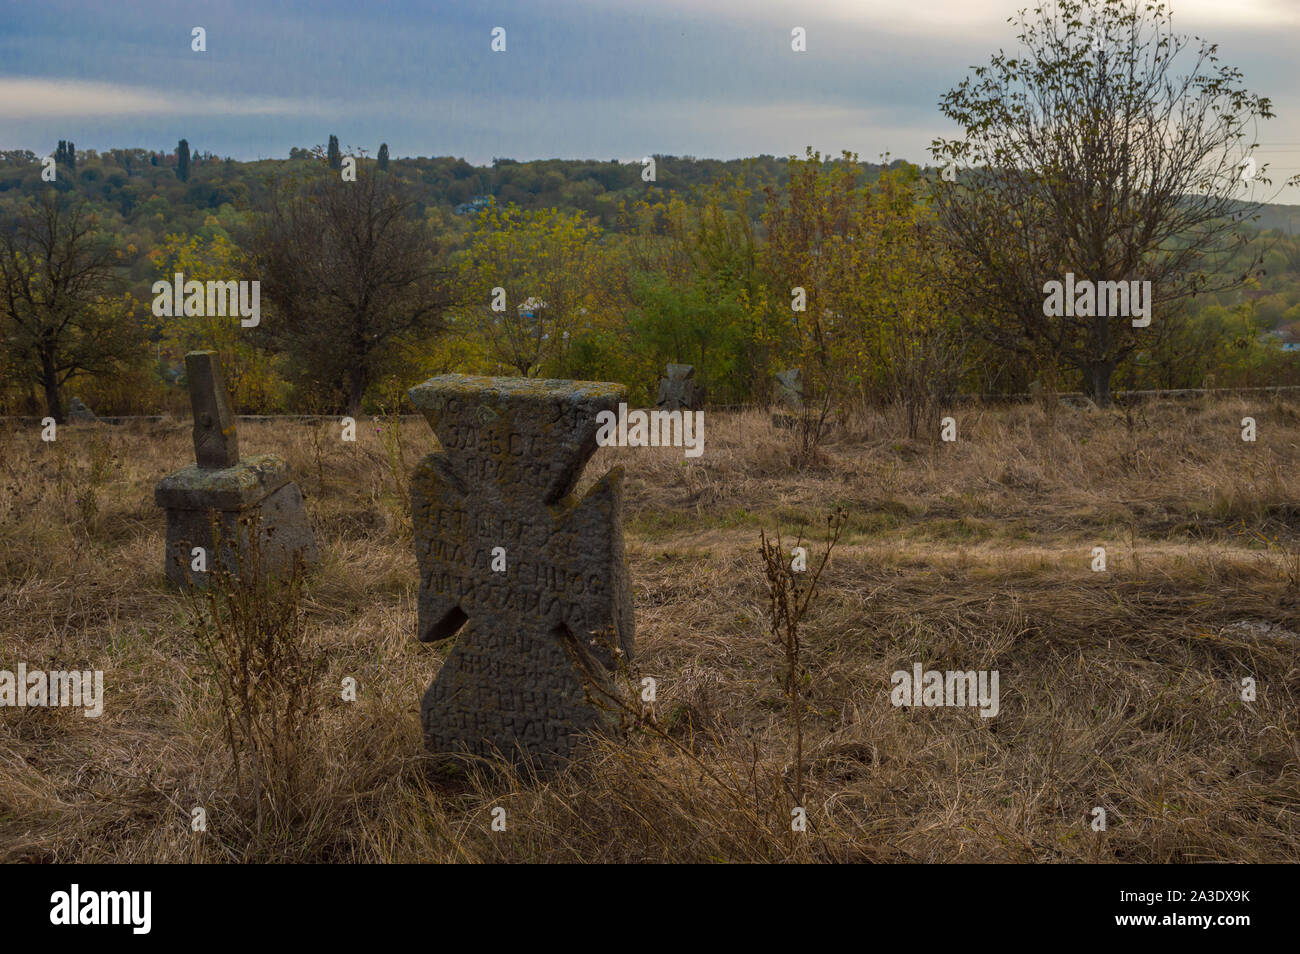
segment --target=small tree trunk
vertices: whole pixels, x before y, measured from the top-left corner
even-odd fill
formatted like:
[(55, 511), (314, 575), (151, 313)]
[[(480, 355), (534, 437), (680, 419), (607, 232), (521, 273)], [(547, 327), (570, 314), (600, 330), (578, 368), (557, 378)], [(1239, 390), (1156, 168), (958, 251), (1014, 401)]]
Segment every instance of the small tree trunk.
[(348, 400), (349, 414), (354, 418), (360, 415), (361, 404), (365, 389), (362, 371), (359, 367), (353, 367), (349, 373), (349, 395)]
[(1087, 370), (1088, 383), (1092, 399), (1098, 408), (1105, 408), (1111, 405), (1110, 379), (1114, 369), (1113, 362), (1100, 362), (1090, 366)]
[(57, 378), (52, 355), (47, 352), (42, 354), (42, 383), (45, 395), (47, 414), (59, 424), (65, 423), (63, 409), (60, 398)]

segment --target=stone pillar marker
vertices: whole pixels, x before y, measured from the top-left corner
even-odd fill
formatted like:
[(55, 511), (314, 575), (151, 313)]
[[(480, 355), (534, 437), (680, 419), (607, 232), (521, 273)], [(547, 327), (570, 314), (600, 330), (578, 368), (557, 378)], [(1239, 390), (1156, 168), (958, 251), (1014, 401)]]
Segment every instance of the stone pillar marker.
[(602, 687), (619, 661), (630, 662), (634, 637), (633, 609), (621, 527), (621, 467), (606, 473), (579, 499), (572, 492), (596, 446), (597, 413), (616, 410), (627, 394), (620, 384), (443, 374), (409, 390), (413, 404), (425, 415), (443, 448), (421, 460), (412, 478), (412, 507), (416, 553), (420, 572), (417, 637), (426, 643), (459, 634), (456, 643), (424, 697), (420, 713), (429, 750), (531, 762), (537, 769), (552, 769), (573, 755), (582, 736), (614, 720), (610, 710), (594, 703), (587, 679)]
[[(155, 501), (167, 514), (165, 573), (173, 584), (205, 587), (209, 572), (220, 565), (235, 576), (249, 561), (251, 523), (257, 523), (261, 570), (266, 573), (279, 574), (290, 571), (298, 560), (306, 567), (319, 562), (319, 554), (298, 486), (290, 481), (285, 460), (271, 453), (240, 459), (235, 423), (217, 356), (214, 352), (190, 352), (185, 358), (194, 418), (193, 439), (196, 463), (164, 477), (155, 488)], [(207, 568), (196, 569), (195, 547), (203, 549), (200, 562)], [(220, 547), (214, 547), (213, 521), (218, 525)]]
[(190, 352), (185, 357), (186, 370), (194, 419), (193, 440), (197, 465), (200, 470), (217, 470), (236, 466), (239, 460), (238, 443), (234, 416), (231, 411), (220, 364), (213, 352)]

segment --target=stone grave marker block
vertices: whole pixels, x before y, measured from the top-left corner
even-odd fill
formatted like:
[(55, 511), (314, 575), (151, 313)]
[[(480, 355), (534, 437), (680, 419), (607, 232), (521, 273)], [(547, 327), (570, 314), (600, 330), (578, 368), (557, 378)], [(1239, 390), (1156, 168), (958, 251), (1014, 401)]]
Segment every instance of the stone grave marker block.
[(443, 448), (420, 461), (412, 480), (412, 509), (419, 570), (418, 639), (431, 641), (460, 636), (424, 697), (421, 712), (426, 744), (432, 752), (500, 756), (547, 770), (572, 757), (583, 735), (615, 721), (612, 710), (593, 703), (587, 680), (603, 686), (619, 661), (631, 662), (634, 636), (633, 608), (621, 530), (622, 468), (605, 473), (580, 499), (572, 494), (584, 466), (596, 449), (597, 413), (616, 410), (627, 391), (619, 384), (443, 374), (409, 390), (414, 405), (425, 415)]
[[(775, 374), (775, 398), (783, 407), (800, 414), (804, 409), (801, 371), (797, 368), (792, 368)], [(774, 426), (780, 428), (795, 428), (798, 419), (790, 414), (778, 411), (773, 413), (772, 420)]]
[(775, 374), (776, 390), (776, 397), (781, 403), (793, 410), (803, 410), (803, 385), (799, 368), (793, 368)]
[(697, 384), (694, 378), (695, 370), (692, 365), (682, 364), (668, 364), (666, 368), (666, 376), (660, 379), (658, 389), (656, 406), (666, 410), (697, 410), (703, 407), (705, 396), (703, 386)]
[(96, 421), (97, 419), (94, 413), (78, 396), (73, 396), (69, 403), (67, 417), (70, 422), (79, 423), (91, 423)]
[[(206, 586), (208, 573), (219, 564), (235, 576), (249, 561), (251, 523), (257, 526), (261, 569), (270, 574), (289, 572), (297, 559), (307, 568), (319, 562), (319, 553), (298, 487), (289, 478), (286, 462), (275, 454), (263, 454), (240, 460), (235, 424), (219, 363), (214, 352), (190, 352), (185, 358), (194, 415), (193, 439), (197, 463), (165, 476), (155, 488), (155, 501), (167, 514), (165, 570), (168, 579), (178, 585)], [(204, 547), (208, 572), (194, 571), (192, 552), (195, 547)], [(213, 521), (217, 523), (220, 546), (214, 551)]]

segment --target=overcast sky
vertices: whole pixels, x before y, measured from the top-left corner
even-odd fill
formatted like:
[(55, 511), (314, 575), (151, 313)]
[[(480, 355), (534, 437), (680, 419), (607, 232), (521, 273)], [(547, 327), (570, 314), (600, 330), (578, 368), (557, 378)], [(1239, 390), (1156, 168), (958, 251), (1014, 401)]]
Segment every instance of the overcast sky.
[[(724, 158), (850, 149), (873, 161), (883, 153), (924, 163), (932, 138), (953, 132), (936, 108), (938, 97), (1001, 46), (1010, 51), (1017, 43), (1007, 18), (1030, 0), (480, 0), (413, 3), (378, 0), (243, 2), (0, 0), (0, 146), (50, 154), (59, 139), (73, 139), (79, 148), (142, 147), (171, 150), (182, 136), (197, 150), (244, 159), (286, 156), (290, 147), (323, 144), (329, 133), (372, 154), (386, 140), (393, 155), (456, 155), (481, 165), (494, 157), (636, 159), (652, 153)], [(1261, 126), (1259, 155), (1276, 183), (1300, 170), (1300, 89), (1294, 52), (1300, 47), (1300, 0), (1171, 0), (1177, 28), (1218, 42), (1223, 61), (1244, 69), (1247, 88), (1272, 98), (1277, 118)], [(807, 53), (792, 52), (789, 35), (795, 25), (807, 30)], [(206, 28), (207, 53), (191, 52), (191, 29)], [(491, 52), (491, 30), (505, 27), (507, 52)], [(1300, 192), (1291, 189), (1281, 200), (1300, 203)]]

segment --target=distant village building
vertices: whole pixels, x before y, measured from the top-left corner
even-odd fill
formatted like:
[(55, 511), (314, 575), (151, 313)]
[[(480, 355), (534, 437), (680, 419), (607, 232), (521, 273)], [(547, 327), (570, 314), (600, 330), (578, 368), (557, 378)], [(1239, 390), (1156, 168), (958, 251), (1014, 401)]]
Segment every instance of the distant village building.
[(491, 195), (475, 195), (467, 202), (459, 204), (455, 209), (455, 214), (460, 215), (474, 214), (480, 211), (491, 203)]
[(1266, 337), (1270, 337), (1278, 342), (1283, 352), (1293, 352), (1300, 351), (1300, 322), (1296, 322), (1266, 333)]

